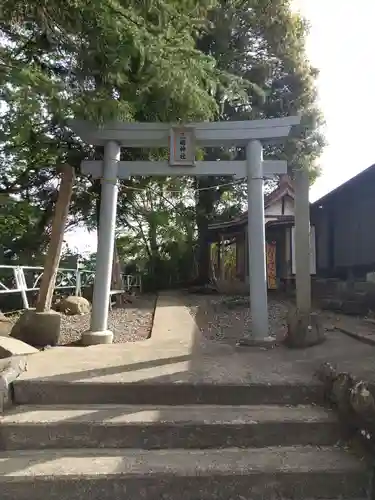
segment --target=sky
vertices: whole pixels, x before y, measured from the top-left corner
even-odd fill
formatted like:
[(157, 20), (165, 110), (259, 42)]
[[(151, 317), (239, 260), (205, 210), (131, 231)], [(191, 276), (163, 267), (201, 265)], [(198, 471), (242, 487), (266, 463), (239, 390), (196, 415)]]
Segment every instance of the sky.
[[(319, 104), (323, 112), (326, 124), (324, 131), (328, 144), (320, 160), (322, 174), (312, 187), (310, 193), (310, 200), (314, 201), (335, 188), (375, 162), (375, 154), (372, 150), (372, 140), (375, 144), (375, 87), (375, 71), (373, 34), (374, 30), (375, 8), (375, 0), (334, 0), (294, 0), (294, 6), (310, 23), (310, 31), (307, 41), (307, 54), (313, 66), (319, 70), (318, 88)], [(96, 247), (96, 233), (88, 233), (83, 229), (78, 229), (73, 233), (67, 234), (65, 239), (69, 246), (83, 252), (94, 251)]]
[(328, 144), (320, 160), (322, 174), (311, 189), (310, 200), (314, 201), (366, 168), (375, 162), (375, 155), (370, 144), (375, 140), (375, 127), (372, 122), (375, 115), (375, 103), (374, 96), (375, 82), (374, 45), (373, 40), (375, 12), (375, 0), (369, 0), (330, 0), (295, 0), (295, 5), (310, 22), (310, 34), (307, 41), (307, 52), (311, 62), (320, 72), (318, 83), (319, 102), (326, 121), (325, 134)]

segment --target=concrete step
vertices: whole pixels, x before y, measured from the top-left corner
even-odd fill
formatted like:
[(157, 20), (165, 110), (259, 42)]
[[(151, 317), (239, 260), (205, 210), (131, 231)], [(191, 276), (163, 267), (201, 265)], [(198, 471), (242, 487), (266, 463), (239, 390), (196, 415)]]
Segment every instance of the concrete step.
[(340, 429), (334, 415), (327, 410), (313, 406), (298, 406), (294, 407), (269, 405), (263, 406), (170, 406), (92, 405), (61, 405), (59, 406), (21, 406), (14, 408), (0, 419), (0, 448), (8, 450), (24, 449), (81, 448), (136, 448), (145, 449), (178, 448), (263, 447), (281, 445), (285, 446), (298, 445), (333, 445), (340, 439)]
[(123, 383), (63, 381), (50, 379), (41, 379), (25, 380), (19, 379), (13, 383), (15, 404), (24, 404), (50, 405), (61, 404), (134, 404), (169, 405), (202, 404), (215, 405), (239, 405), (243, 404), (258, 405), (270, 404), (279, 405), (287, 404), (294, 405), (315, 403), (319, 404), (323, 402), (323, 392), (322, 385), (313, 383), (296, 383), (290, 384), (283, 381), (279, 384), (257, 383), (238, 385), (233, 384), (229, 385), (213, 383), (204, 384), (184, 383)]
[(157, 450), (147, 451), (123, 449), (74, 451), (70, 450), (14, 452), (0, 453), (0, 488), (2, 500), (39, 500), (44, 497), (53, 500), (112, 500), (116, 498), (123, 500), (150, 500), (161, 499), (180, 500), (239, 499), (250, 500), (282, 498), (365, 498), (368, 481), (368, 474), (362, 462), (342, 450), (333, 448), (295, 447), (271, 447), (251, 450), (230, 449), (212, 450)]

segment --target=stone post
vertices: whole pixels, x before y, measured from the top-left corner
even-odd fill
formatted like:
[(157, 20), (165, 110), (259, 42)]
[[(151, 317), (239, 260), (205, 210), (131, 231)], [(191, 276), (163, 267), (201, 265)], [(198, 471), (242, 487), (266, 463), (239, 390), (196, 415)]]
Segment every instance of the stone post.
[(308, 172), (304, 170), (299, 170), (295, 172), (295, 254), (296, 276), (296, 301), (297, 309), (302, 316), (311, 312), (311, 286), (310, 263), (310, 217), (309, 194), (309, 181)]

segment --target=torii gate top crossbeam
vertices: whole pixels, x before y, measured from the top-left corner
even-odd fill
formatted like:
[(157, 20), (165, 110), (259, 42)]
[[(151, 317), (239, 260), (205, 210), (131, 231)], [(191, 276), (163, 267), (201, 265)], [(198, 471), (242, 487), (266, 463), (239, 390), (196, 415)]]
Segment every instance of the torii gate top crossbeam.
[[(273, 144), (283, 142), (290, 133), (292, 127), (300, 124), (300, 116), (261, 120), (233, 121), (190, 123), (186, 125), (194, 129), (196, 145), (211, 147), (227, 145), (245, 145), (251, 140), (259, 140), (264, 144)], [(172, 124), (164, 123), (134, 123), (114, 122), (99, 126), (85, 121), (73, 120), (70, 124), (73, 131), (88, 144), (95, 145), (103, 145), (109, 141), (115, 141), (123, 147), (167, 147)]]

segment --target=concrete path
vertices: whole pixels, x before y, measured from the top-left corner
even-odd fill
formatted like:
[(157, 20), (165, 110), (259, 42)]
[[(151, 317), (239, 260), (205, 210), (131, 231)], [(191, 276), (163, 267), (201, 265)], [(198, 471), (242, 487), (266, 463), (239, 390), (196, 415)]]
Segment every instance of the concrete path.
[(375, 347), (365, 345), (338, 332), (330, 332), (328, 341), (322, 345), (304, 350), (290, 350), (280, 347), (268, 351), (243, 347), (235, 349), (230, 346), (203, 339), (201, 334), (184, 303), (184, 296), (180, 294), (161, 294), (157, 302), (151, 339), (134, 343), (85, 347), (58, 347), (29, 356), (28, 370), (18, 378), (25, 381), (40, 380), (88, 383), (92, 382), (115, 383), (142, 383), (163, 384), (178, 383), (239, 385), (252, 383), (279, 384), (284, 382), (290, 384), (312, 384), (314, 370), (324, 361), (337, 362), (342, 370), (353, 371), (359, 375), (375, 380), (374, 359)]

